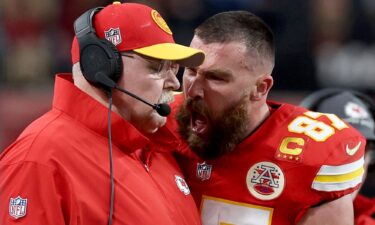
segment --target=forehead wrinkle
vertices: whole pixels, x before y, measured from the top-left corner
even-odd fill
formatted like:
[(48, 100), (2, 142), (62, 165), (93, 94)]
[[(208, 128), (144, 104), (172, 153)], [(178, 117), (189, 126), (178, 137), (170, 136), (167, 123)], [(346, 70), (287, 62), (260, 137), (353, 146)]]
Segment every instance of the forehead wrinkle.
[[(234, 66), (251, 74), (255, 73), (256, 66), (258, 59), (259, 55), (255, 52), (250, 55), (249, 51), (244, 42), (240, 41), (234, 41), (223, 43), (214, 42), (212, 43), (205, 43), (200, 40), (199, 37), (194, 37), (192, 42), (192, 46), (196, 48), (200, 48), (206, 52), (206, 59), (204, 63), (196, 69), (203, 71), (207, 71), (219, 69), (221, 70), (228, 69), (224, 72), (228, 72), (233, 73), (230, 69)], [(219, 68), (211, 68), (216, 61), (223, 61), (223, 65)], [(252, 63), (252, 58), (256, 56), (256, 62)], [(230, 63), (232, 60), (233, 65), (226, 63), (228, 62)]]
[(252, 59), (259, 56), (259, 54), (253, 54), (249, 55), (249, 52), (244, 42), (231, 42), (227, 43), (223, 48), (223, 49), (228, 48), (227, 53), (228, 54), (221, 54), (225, 57), (229, 59), (229, 60), (233, 58), (233, 55), (236, 56), (236, 60), (240, 68), (251, 71), (254, 71), (254, 66), (252, 62), (251, 64), (251, 59)]

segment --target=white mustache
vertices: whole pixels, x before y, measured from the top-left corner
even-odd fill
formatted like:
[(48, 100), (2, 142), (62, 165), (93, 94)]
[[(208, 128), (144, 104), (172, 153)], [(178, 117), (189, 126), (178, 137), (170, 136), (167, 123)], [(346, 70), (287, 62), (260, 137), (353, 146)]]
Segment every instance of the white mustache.
[(167, 91), (162, 91), (161, 95), (158, 101), (159, 105), (161, 103), (169, 103), (175, 100), (174, 99), (173, 91), (169, 91), (169, 90)]

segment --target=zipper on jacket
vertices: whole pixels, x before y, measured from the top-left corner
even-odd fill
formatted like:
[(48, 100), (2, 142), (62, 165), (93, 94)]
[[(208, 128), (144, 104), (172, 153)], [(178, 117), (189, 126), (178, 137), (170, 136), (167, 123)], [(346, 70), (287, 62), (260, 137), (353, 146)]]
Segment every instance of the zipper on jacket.
[(140, 160), (143, 164), (143, 166), (148, 173), (150, 173), (150, 168), (148, 164), (149, 164), (149, 159), (150, 153), (149, 146), (144, 147), (146, 148), (141, 149), (141, 151), (139, 153), (139, 158)]
[(150, 172), (150, 170), (149, 166), (145, 163), (143, 164), (145, 168), (148, 173)]

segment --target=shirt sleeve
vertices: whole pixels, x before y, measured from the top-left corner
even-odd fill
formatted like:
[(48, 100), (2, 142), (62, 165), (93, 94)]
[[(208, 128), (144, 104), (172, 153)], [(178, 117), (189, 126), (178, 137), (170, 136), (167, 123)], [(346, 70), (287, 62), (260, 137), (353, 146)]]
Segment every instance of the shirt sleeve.
[(70, 186), (67, 181), (56, 169), (48, 166), (38, 164), (34, 162), (22, 162), (14, 164), (2, 165), (0, 169), (0, 224), (4, 225), (19, 224), (36, 224), (51, 225), (76, 224), (76, 213), (73, 209), (73, 200), (74, 196), (71, 195)]
[(345, 195), (351, 193), (359, 188), (364, 172), (364, 155), (366, 140), (361, 136), (353, 136), (349, 138), (341, 137), (339, 138), (328, 146), (330, 154), (323, 164), (320, 167), (312, 183), (312, 189), (319, 191), (323, 195), (325, 199), (336, 199)]

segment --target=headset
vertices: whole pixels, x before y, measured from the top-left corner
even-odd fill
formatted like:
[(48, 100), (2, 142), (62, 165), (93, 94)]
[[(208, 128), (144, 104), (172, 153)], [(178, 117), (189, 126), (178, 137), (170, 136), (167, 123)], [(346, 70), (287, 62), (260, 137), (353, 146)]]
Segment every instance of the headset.
[(349, 92), (362, 101), (369, 110), (374, 118), (375, 116), (375, 102), (368, 96), (357, 91), (345, 89), (335, 88), (326, 88), (313, 93), (307, 96), (299, 105), (313, 111), (317, 110), (318, 107), (322, 102), (331, 97), (342, 93), (345, 92)]
[(88, 82), (97, 87), (103, 88), (106, 92), (109, 98), (108, 115), (108, 132), (110, 183), (110, 200), (108, 220), (108, 225), (111, 225), (113, 221), (114, 201), (114, 190), (113, 159), (111, 124), (112, 100), (112, 88), (115, 87), (123, 71), (123, 65), (121, 55), (115, 46), (109, 41), (105, 39), (99, 39), (96, 34), (93, 24), (93, 17), (104, 7), (97, 7), (87, 11), (78, 18), (74, 23), (75, 34), (79, 43), (80, 59), (80, 65), (83, 75)]
[(108, 78), (116, 84), (119, 79), (123, 70), (123, 64), (121, 55), (113, 43), (105, 39), (99, 39), (93, 26), (93, 19), (96, 13), (98, 13), (104, 7), (97, 7), (87, 11), (78, 18), (74, 23), (75, 34), (79, 43), (80, 57), (80, 65), (84, 78), (95, 86), (104, 88), (108, 90), (108, 86), (101, 81)]
[(117, 83), (123, 72), (123, 64), (121, 55), (114, 44), (105, 39), (99, 39), (93, 26), (93, 18), (103, 7), (98, 7), (96, 8), (90, 9), (80, 16), (74, 23), (75, 34), (79, 43), (80, 59), (80, 65), (82, 73), (86, 80), (94, 86), (103, 88), (106, 92), (109, 101), (108, 108), (108, 134), (109, 156), (110, 190), (110, 200), (108, 220), (108, 225), (111, 225), (113, 221), (114, 201), (114, 191), (115, 185), (114, 181), (113, 164), (112, 134), (111, 129), (112, 97), (112, 89), (114, 88), (150, 106), (161, 116), (165, 117), (169, 115), (171, 111), (169, 105), (165, 103), (153, 104), (138, 96), (118, 86)]

